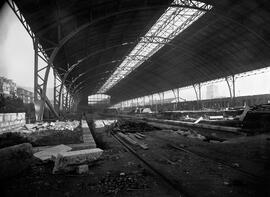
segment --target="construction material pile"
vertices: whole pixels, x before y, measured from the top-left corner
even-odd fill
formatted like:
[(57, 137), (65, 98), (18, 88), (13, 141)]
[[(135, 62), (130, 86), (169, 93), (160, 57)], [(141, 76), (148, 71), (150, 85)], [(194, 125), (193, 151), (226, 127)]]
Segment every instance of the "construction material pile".
[(40, 123), (30, 124), (26, 124), (25, 126), (27, 130), (32, 132), (46, 130), (53, 130), (60, 131), (67, 130), (74, 131), (80, 124), (80, 122), (76, 120), (72, 121), (64, 121), (48, 122)]
[(82, 130), (80, 126), (80, 121), (68, 121), (64, 122), (57, 121), (49, 123), (47, 122), (43, 123), (27, 124), (17, 132), (11, 132), (5, 133), (0, 135), (0, 147), (5, 147), (14, 145), (27, 142), (31, 144), (35, 147), (38, 146), (43, 146), (63, 144), (74, 144), (83, 142), (82, 135)]
[(270, 112), (270, 104), (263, 104), (259, 105), (256, 105), (248, 110), (252, 111), (255, 112), (255, 111), (258, 112)]
[(269, 132), (270, 128), (270, 104), (260, 104), (262, 105), (257, 105), (248, 108), (245, 114), (244, 113), (242, 118), (243, 122), (243, 128), (247, 129), (250, 131), (247, 133), (252, 135), (256, 133), (265, 132)]
[(160, 130), (160, 128), (155, 127), (143, 122), (132, 121), (126, 120), (119, 120), (119, 121), (113, 124), (112, 125), (112, 131), (120, 131), (124, 133), (128, 132), (129, 133), (146, 132), (156, 130)]
[(196, 131), (189, 129), (184, 129), (176, 131), (177, 134), (190, 138), (193, 138), (201, 140), (205, 140), (206, 138), (206, 137), (202, 135), (197, 133)]

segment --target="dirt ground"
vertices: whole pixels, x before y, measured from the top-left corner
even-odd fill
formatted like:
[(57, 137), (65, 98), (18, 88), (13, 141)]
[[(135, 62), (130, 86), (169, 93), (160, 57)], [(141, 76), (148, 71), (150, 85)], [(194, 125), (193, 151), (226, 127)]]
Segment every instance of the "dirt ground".
[[(187, 196), (227, 196), (270, 196), (270, 182), (269, 177), (270, 165), (270, 135), (265, 134), (253, 137), (239, 137), (227, 136), (225, 142), (211, 143), (179, 135), (174, 129), (164, 128), (161, 130), (156, 130), (144, 132), (145, 139), (138, 140), (148, 145), (147, 151), (137, 146), (133, 147), (141, 157), (147, 161), (178, 186), (180, 191), (184, 191)], [(88, 167), (90, 170), (88, 174), (80, 175), (75, 173), (54, 175), (52, 173), (53, 163), (43, 163), (34, 159), (30, 169), (19, 176), (2, 181), (0, 185), (0, 195), (3, 196), (118, 196), (175, 196), (179, 197), (180, 193), (174, 189), (125, 149), (107, 132), (105, 128), (98, 128), (92, 131), (98, 147), (105, 149), (101, 158)], [(212, 159), (201, 157), (173, 148), (169, 144), (184, 148), (191, 151), (205, 155)], [(226, 162), (235, 167), (233, 168), (222, 164), (212, 160), (219, 159)], [(94, 128), (90, 116), (89, 118), (89, 127)]]

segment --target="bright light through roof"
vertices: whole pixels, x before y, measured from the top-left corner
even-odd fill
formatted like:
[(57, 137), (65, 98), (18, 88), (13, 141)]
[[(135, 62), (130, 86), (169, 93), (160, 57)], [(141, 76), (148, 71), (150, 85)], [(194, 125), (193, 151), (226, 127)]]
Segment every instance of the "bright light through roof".
[(193, 1), (184, 1), (185, 5), (181, 0), (174, 0), (173, 5), (184, 5), (195, 6), (202, 9), (195, 9), (183, 7), (169, 7), (151, 28), (140, 40), (136, 46), (117, 68), (114, 72), (100, 89), (97, 93), (105, 93), (122, 79), (124, 78), (135, 69), (138, 67), (145, 61), (171, 40), (184, 30), (206, 12), (202, 10), (210, 10), (211, 6), (201, 2)]

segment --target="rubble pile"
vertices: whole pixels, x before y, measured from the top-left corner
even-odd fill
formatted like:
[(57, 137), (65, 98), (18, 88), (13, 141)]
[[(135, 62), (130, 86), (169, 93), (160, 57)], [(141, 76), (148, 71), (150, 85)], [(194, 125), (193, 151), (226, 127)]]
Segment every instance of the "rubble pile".
[(155, 127), (143, 122), (137, 122), (126, 120), (119, 120), (119, 121), (113, 124), (112, 125), (112, 131), (120, 131), (124, 133), (128, 132), (131, 133), (142, 132), (146, 132), (156, 130), (160, 130), (159, 128)]
[(206, 137), (202, 135), (197, 133), (196, 131), (189, 129), (187, 130), (180, 130), (176, 131), (177, 133), (177, 134), (190, 138), (194, 138), (202, 140), (205, 140), (206, 138)]
[(65, 144), (74, 144), (83, 142), (83, 136), (82, 130), (80, 126), (80, 121), (66, 121), (68, 122), (59, 121), (48, 123), (48, 122), (43, 123), (27, 124), (21, 129), (16, 132), (8, 132), (0, 135), (0, 148), (2, 148), (18, 144), (25, 143), (30, 143), (33, 147), (42, 146), (54, 145)]
[(250, 131), (246, 132), (250, 135), (254, 135), (256, 133), (265, 132), (269, 132), (270, 126), (270, 104), (263, 104), (259, 105), (256, 105), (247, 109), (249, 110), (247, 111), (245, 117), (244, 115), (242, 119), (243, 127), (244, 129), (248, 129)]
[(27, 130), (34, 132), (36, 131), (49, 130), (58, 130), (56, 131), (67, 130), (74, 131), (80, 124), (80, 122), (76, 120), (72, 121), (64, 121), (48, 122), (32, 124), (27, 124), (24, 126), (28, 129)]
[(270, 112), (270, 104), (260, 104), (262, 105), (257, 105), (251, 108), (250, 111), (262, 111), (267, 112), (265, 111)]
[(148, 187), (145, 178), (141, 173), (127, 174), (126, 174), (122, 172), (122, 173), (116, 175), (108, 174), (104, 177), (103, 177), (101, 181), (99, 181), (95, 188), (96, 191), (102, 193), (106, 195), (115, 194), (115, 195), (120, 191), (122, 191), (127, 190), (125, 191), (134, 190), (138, 190), (147, 189)]

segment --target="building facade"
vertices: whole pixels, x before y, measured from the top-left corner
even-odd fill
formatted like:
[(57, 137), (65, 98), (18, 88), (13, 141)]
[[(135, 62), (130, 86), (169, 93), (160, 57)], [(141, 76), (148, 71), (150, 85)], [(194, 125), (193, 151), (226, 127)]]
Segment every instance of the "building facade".
[(17, 90), (16, 83), (11, 80), (4, 77), (0, 77), (0, 94), (1, 94), (7, 97), (10, 96), (17, 96)]
[(17, 93), (18, 97), (22, 99), (23, 101), (23, 103), (33, 103), (34, 101), (34, 93), (32, 92), (19, 87), (17, 89)]

